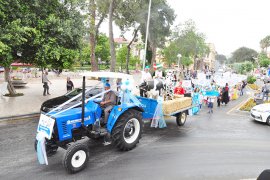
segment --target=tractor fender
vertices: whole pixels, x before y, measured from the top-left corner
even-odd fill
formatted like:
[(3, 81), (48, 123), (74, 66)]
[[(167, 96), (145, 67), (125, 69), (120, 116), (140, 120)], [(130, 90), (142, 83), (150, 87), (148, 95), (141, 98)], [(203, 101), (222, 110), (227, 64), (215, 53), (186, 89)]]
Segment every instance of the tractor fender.
[(111, 133), (114, 126), (118, 118), (123, 114), (130, 109), (134, 109), (139, 111), (140, 112), (144, 112), (143, 108), (135, 105), (127, 105), (125, 106), (115, 106), (110, 113), (108, 120), (107, 126), (107, 130)]

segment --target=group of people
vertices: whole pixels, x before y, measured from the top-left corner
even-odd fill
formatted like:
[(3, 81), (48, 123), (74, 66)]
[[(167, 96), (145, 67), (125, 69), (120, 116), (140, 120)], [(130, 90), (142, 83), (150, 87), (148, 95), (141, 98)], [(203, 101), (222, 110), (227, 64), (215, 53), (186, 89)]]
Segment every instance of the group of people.
[(148, 91), (152, 88), (154, 88), (155, 84), (154, 85), (154, 80), (157, 80), (156, 89), (157, 90), (159, 91), (159, 95), (161, 95), (161, 90), (163, 87), (162, 79), (163, 80), (164, 80), (165, 74), (162, 70), (162, 68), (160, 67), (156, 68), (155, 72), (154, 70), (153, 77), (151, 74), (149, 70), (149, 66), (146, 66), (144, 71), (142, 71), (142, 73), (141, 82), (139, 86), (140, 92), (140, 96), (145, 97), (147, 97), (147, 91)]
[[(244, 88), (246, 87), (247, 83), (244, 81), (235, 86), (230, 88), (227, 82), (224, 87), (217, 86), (214, 81), (213, 81), (210, 86), (205, 87), (192, 84), (192, 97), (198, 97), (196, 105), (197, 103), (201, 109), (202, 105), (207, 105), (209, 109), (208, 113), (213, 113), (214, 102), (217, 102), (217, 107), (220, 107), (223, 103), (226, 107), (230, 100), (234, 100), (238, 99), (238, 97), (243, 95), (244, 93)], [(187, 89), (182, 86), (182, 82), (181, 82), (175, 87), (174, 92), (174, 94), (182, 95), (186, 95), (186, 90)], [(269, 93), (270, 88), (270, 84), (269, 82), (269, 86), (265, 86), (266, 91), (265, 89), (264, 91), (266, 95), (267, 91)], [(206, 95), (207, 93), (205, 92), (212, 92), (215, 94), (211, 95)]]
[[(209, 113), (213, 113), (214, 102), (217, 101), (217, 107), (219, 107), (223, 104), (227, 105), (230, 100), (238, 99), (238, 96), (243, 96), (243, 90), (247, 84), (244, 81), (230, 89), (228, 83), (223, 87), (220, 87), (216, 85), (214, 81), (213, 81), (210, 86), (206, 87), (199, 86), (191, 83), (191, 90), (183, 86), (182, 82), (174, 83), (174, 87), (172, 93), (174, 95), (182, 95), (187, 96), (188, 93), (193, 99), (193, 104), (197, 104), (200, 110), (203, 105), (207, 105), (209, 109)], [(160, 67), (155, 69), (155, 71), (152, 76), (147, 65), (142, 73), (140, 88), (140, 96), (147, 97), (147, 91), (149, 91), (149, 82), (153, 82), (155, 80), (161, 80), (165, 78), (164, 73)], [(112, 91), (108, 91), (104, 96), (100, 104), (104, 109), (105, 115), (104, 122), (106, 123), (109, 115), (109, 111), (113, 108), (115, 101), (116, 96)], [(49, 84), (52, 84), (48, 77), (48, 72), (46, 71), (42, 75), (43, 89), (44, 87), (43, 96), (50, 95), (49, 90)], [(67, 92), (68, 92), (74, 89), (74, 85), (70, 78), (67, 76), (66, 86)], [(263, 90), (264, 94), (267, 94), (267, 98), (270, 88), (270, 83), (265, 86)], [(205, 95), (205, 91), (214, 91), (218, 92), (218, 96), (212, 95)], [(105, 90), (109, 90), (111, 86), (107, 81), (105, 84)], [(120, 88), (121, 81), (117, 82), (117, 87)], [(157, 84), (154, 86), (158, 86)]]
[[(48, 71), (44, 71), (42, 75), (42, 79), (43, 87), (44, 91), (43, 89), (43, 96), (50, 95), (49, 90), (49, 84), (53, 84), (51, 82), (48, 78)], [(67, 92), (72, 91), (74, 89), (74, 85), (70, 78), (71, 77), (67, 77), (66, 86)]]

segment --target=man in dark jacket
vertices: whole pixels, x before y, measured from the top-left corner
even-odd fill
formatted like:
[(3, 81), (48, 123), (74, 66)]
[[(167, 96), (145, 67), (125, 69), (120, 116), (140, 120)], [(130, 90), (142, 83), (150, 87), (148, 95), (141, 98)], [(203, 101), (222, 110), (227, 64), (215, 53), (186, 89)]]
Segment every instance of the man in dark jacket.
[(72, 91), (74, 89), (74, 85), (72, 81), (71, 82), (70, 77), (67, 77), (67, 92)]

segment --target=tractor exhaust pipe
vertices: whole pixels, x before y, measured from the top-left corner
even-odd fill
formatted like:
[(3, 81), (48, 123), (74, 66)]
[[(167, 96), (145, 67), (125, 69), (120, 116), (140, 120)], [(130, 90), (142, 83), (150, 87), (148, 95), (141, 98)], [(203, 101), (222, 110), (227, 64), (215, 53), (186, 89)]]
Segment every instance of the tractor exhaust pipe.
[(81, 124), (82, 122), (82, 126), (84, 126), (84, 122), (85, 112), (85, 76), (83, 76), (82, 91), (82, 117), (81, 117), (82, 119)]

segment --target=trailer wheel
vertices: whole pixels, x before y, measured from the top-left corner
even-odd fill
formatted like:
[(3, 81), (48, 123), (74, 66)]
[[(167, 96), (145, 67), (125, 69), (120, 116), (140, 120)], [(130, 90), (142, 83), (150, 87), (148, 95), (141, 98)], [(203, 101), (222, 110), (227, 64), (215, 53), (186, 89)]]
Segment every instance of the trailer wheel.
[(185, 111), (180, 113), (179, 113), (176, 118), (176, 122), (178, 126), (183, 126), (185, 124), (187, 116), (187, 112)]
[(131, 109), (129, 110), (128, 110), (122, 115), (118, 118), (112, 131), (112, 140), (116, 147), (121, 150), (126, 151), (133, 149), (139, 142), (140, 138), (141, 138), (142, 128), (142, 116), (141, 112)]
[(89, 152), (87, 144), (77, 143), (68, 148), (64, 156), (63, 161), (63, 165), (68, 173), (74, 174), (84, 169), (87, 165), (89, 158)]

